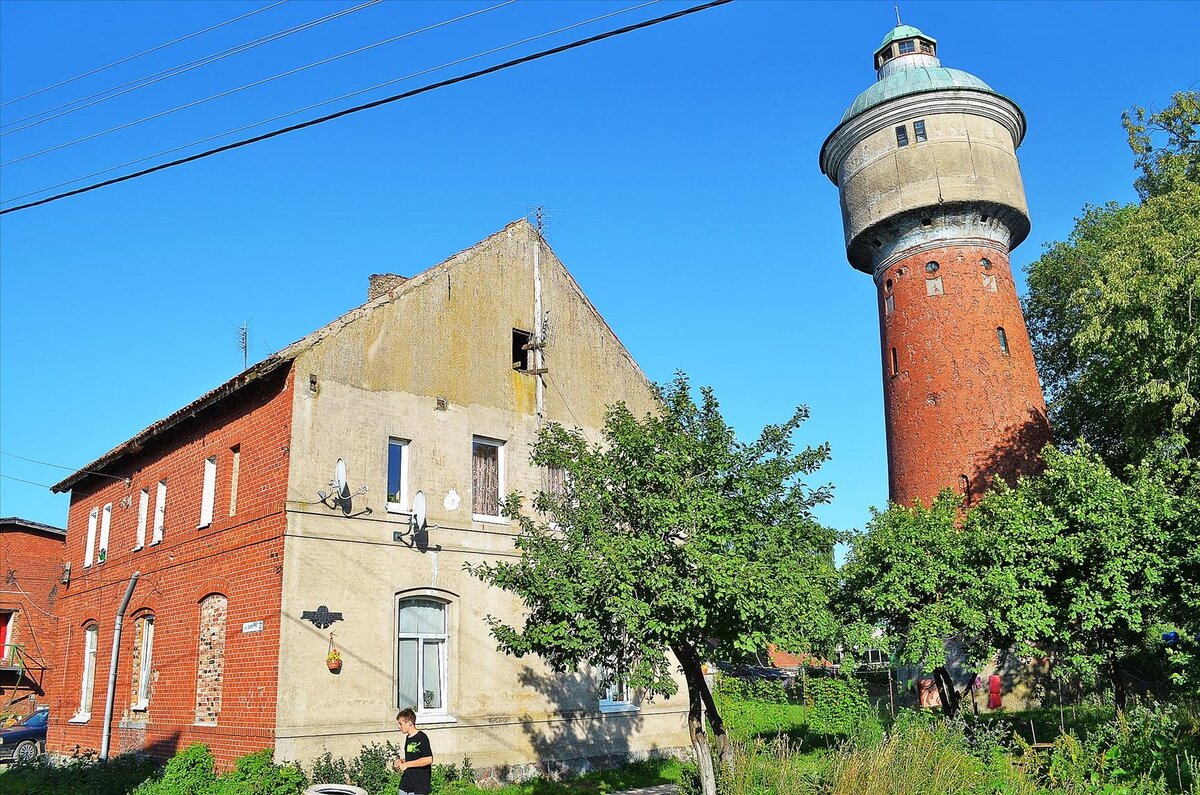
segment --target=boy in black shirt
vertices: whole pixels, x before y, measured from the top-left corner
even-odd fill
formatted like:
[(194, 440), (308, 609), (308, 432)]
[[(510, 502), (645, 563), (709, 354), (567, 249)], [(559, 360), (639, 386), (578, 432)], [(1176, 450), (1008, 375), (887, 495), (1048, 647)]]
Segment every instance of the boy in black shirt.
[(416, 716), (413, 709), (407, 708), (399, 711), (396, 718), (399, 729), (406, 735), (404, 742), (404, 760), (396, 759), (393, 763), (394, 769), (403, 772), (398, 795), (429, 795), (431, 791), (431, 768), (433, 761), (430, 743), (425, 733), (416, 729), (415, 722)]

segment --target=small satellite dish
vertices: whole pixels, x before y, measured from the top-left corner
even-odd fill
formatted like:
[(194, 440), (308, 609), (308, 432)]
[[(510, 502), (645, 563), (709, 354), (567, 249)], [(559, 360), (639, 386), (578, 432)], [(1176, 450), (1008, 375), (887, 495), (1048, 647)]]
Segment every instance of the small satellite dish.
[(336, 463), (334, 480), (332, 484), (334, 492), (334, 496), (340, 499), (344, 499), (350, 497), (349, 493), (346, 464), (343, 459), (339, 458)]
[(418, 490), (413, 499), (411, 519), (411, 526), (414, 532), (419, 532), (425, 529), (427, 520), (426, 503), (426, 498), (422, 491)]

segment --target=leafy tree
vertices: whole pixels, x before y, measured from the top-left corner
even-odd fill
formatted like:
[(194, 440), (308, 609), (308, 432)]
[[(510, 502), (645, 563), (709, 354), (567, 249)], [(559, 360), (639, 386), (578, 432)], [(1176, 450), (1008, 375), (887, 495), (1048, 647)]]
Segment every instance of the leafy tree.
[(1137, 107), (1124, 120), (1140, 175), (1136, 182), (1142, 200), (1139, 204), (1087, 207), (1067, 241), (1052, 244), (1028, 270), (1029, 294), (1024, 304), (1033, 347), (1050, 404), (1051, 421), (1060, 440), (1085, 439), (1117, 471), (1154, 453), (1167, 460), (1195, 453), (1200, 437), (1200, 235), (1200, 93), (1178, 93), (1169, 109), (1149, 114)]
[(567, 474), (562, 494), (538, 493), (533, 503), (534, 515), (524, 512), (519, 494), (508, 497), (505, 514), (519, 524), (519, 560), (479, 565), (469, 569), (483, 580), (520, 596), (527, 609), (523, 626), (511, 626), (492, 616), (488, 620), (501, 649), (516, 656), (538, 654), (559, 673), (588, 664), (650, 695), (672, 695), (678, 688), (671, 672), (677, 664), (687, 684), (690, 732), (706, 794), (715, 792), (715, 781), (701, 705), (724, 757), (727, 748), (722, 719), (702, 676), (702, 661), (734, 659), (763, 649), (770, 642), (794, 651), (819, 647), (834, 636), (834, 621), (827, 604), (835, 579), (832, 557), (834, 534), (816, 522), (811, 509), (829, 499), (828, 487), (811, 488), (803, 482), (830, 456), (826, 445), (795, 451), (790, 438), (809, 413), (800, 407), (787, 422), (766, 427), (755, 443), (740, 443), (722, 417), (712, 390), (702, 388), (700, 403), (694, 402), (688, 380), (681, 374), (659, 391), (661, 412), (638, 419), (623, 403), (609, 407), (599, 445), (588, 443), (582, 432), (551, 424), (542, 430), (530, 456), (534, 465), (563, 467)]

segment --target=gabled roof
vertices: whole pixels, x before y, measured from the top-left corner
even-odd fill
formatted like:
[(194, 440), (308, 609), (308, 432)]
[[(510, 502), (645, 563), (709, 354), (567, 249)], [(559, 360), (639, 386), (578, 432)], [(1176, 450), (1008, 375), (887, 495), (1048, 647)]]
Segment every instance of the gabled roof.
[[(140, 451), (145, 444), (182, 422), (274, 372), (324, 340), (336, 334), (344, 327), (368, 315), (376, 308), (388, 303), (442, 275), (457, 262), (466, 258), (515, 227), (525, 226), (532, 234), (538, 234), (527, 220), (522, 218), (507, 225), (501, 230), (397, 285), (390, 290), (350, 310), (329, 323), (254, 365), (170, 415), (153, 424), (50, 488), (56, 493), (68, 491), (91, 474), (99, 472), (128, 455)], [(568, 272), (571, 283), (586, 304), (612, 334), (611, 329)], [(626, 357), (637, 367), (636, 362), (613, 333)]]
[(0, 518), (0, 527), (13, 526), (38, 532), (43, 532), (58, 536), (65, 537), (66, 533), (65, 529), (16, 517)]

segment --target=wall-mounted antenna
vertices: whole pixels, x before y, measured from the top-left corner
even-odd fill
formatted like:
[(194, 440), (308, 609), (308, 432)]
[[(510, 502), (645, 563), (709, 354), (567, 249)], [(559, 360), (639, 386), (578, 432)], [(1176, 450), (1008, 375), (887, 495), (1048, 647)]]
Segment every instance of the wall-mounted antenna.
[(243, 371), (248, 367), (248, 331), (249, 321), (247, 320), (238, 328), (238, 341), (239, 347), (243, 354)]

